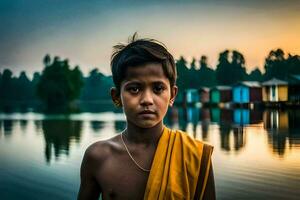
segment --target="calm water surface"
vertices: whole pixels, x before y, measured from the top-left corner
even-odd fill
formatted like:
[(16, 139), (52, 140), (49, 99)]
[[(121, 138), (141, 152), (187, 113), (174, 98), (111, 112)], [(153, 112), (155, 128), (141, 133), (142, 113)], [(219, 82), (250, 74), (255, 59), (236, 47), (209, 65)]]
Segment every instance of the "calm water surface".
[[(175, 108), (169, 112), (165, 122), (170, 128), (179, 128), (187, 131), (192, 136), (210, 143), (214, 145), (213, 162), (215, 175), (217, 199), (300, 199), (300, 110), (286, 111), (269, 110), (263, 112), (238, 109), (236, 110), (187, 108), (189, 109)], [(67, 115), (46, 115), (34, 113), (24, 113), (0, 114), (0, 199), (6, 200), (23, 199), (76, 199), (80, 179), (79, 174), (80, 165), (84, 151), (93, 142), (118, 134), (125, 126), (124, 115), (115, 113), (106, 112), (96, 114), (86, 113)]]

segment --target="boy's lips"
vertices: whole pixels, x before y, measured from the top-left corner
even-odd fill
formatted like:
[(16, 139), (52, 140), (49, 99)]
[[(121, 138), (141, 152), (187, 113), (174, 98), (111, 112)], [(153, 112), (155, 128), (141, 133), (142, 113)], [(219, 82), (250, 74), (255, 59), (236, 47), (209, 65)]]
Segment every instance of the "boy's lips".
[(138, 113), (141, 115), (150, 114), (155, 114), (155, 112), (150, 110), (144, 110)]

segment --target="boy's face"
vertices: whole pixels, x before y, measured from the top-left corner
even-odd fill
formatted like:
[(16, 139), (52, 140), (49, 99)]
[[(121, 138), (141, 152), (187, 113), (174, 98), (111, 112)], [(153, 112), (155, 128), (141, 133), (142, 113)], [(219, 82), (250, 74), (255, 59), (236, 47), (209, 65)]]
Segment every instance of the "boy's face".
[(112, 93), (113, 101), (116, 98), (120, 98), (127, 120), (127, 122), (135, 125), (141, 128), (150, 128), (162, 122), (163, 119), (167, 111), (169, 105), (172, 106), (174, 100), (177, 93), (177, 89), (176, 85), (171, 88), (169, 80), (165, 75), (161, 64), (154, 63), (150, 63), (141, 66), (135, 67), (128, 67), (125, 80), (121, 84), (120, 91), (120, 95), (121, 96), (117, 97)]

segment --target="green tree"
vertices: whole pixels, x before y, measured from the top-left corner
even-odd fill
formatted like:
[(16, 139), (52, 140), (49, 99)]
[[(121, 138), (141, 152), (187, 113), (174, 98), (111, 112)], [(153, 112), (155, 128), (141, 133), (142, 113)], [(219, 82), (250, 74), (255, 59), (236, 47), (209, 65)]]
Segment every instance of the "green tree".
[(246, 79), (245, 60), (243, 55), (239, 52), (235, 50), (232, 51), (226, 50), (225, 51), (220, 53), (219, 58), (219, 62), (217, 66), (216, 73), (216, 77), (219, 85), (230, 85), (240, 81), (242, 81)]
[(239, 52), (235, 50), (233, 50), (232, 53), (232, 61), (231, 63), (233, 71), (234, 81), (235, 82), (237, 82), (242, 81), (246, 79), (246, 77), (245, 62), (244, 56)]
[(105, 100), (111, 100), (110, 93), (110, 88), (111, 88), (113, 84), (112, 82), (112, 78), (106, 76), (100, 72), (95, 68), (89, 73), (89, 77), (85, 78), (84, 83), (85, 81), (84, 87), (83, 87), (80, 99), (84, 101), (97, 101), (99, 102)]
[(11, 70), (7, 69), (6, 68), (3, 72), (0, 84), (0, 101), (9, 101), (13, 99), (14, 97), (15, 90), (14, 85), (14, 80), (12, 76), (13, 74)]
[(216, 85), (216, 75), (214, 70), (208, 67), (207, 58), (207, 57), (203, 55), (200, 59), (200, 68), (198, 73), (198, 77), (200, 84), (199, 82), (199, 86), (211, 87)]
[(256, 81), (260, 82), (263, 81), (263, 75), (262, 73), (258, 68), (257, 66), (254, 70), (252, 70), (248, 76), (247, 80), (252, 81)]
[(82, 74), (78, 66), (77, 66), (72, 70), (69, 65), (68, 60), (61, 61), (59, 57), (55, 57), (51, 63), (50, 55), (46, 55), (44, 59), (45, 68), (44, 69), (37, 85), (37, 93), (40, 99), (44, 101), (49, 111), (53, 110), (57, 110), (69, 108), (70, 103), (74, 100), (79, 97), (81, 89), (83, 85), (82, 77), (83, 79)]
[(231, 68), (230, 63), (228, 59), (229, 55), (229, 50), (225, 50), (219, 54), (219, 58), (218, 60), (219, 62), (216, 69), (216, 77), (218, 84), (223, 85), (231, 84), (233, 82), (230, 80), (232, 77), (232, 73), (233, 73)]
[(15, 100), (26, 101), (30, 100), (32, 98), (31, 94), (32, 96), (31, 90), (32, 92), (32, 86), (31, 82), (28, 78), (25, 71), (22, 71), (20, 74), (20, 75), (16, 81), (16, 87), (15, 87), (17, 95)]
[(187, 76), (186, 80), (188, 83), (188, 88), (197, 88), (199, 87), (199, 83), (198, 72), (199, 71), (196, 67), (196, 60), (197, 59), (193, 58), (191, 64), (190, 63), (190, 68), (188, 72), (188, 78)]
[(287, 69), (290, 75), (291, 74), (298, 74), (299, 76), (300, 72), (300, 56), (298, 55), (293, 55), (289, 54), (287, 59), (286, 60)]
[(176, 65), (178, 77), (177, 82), (178, 88), (179, 86), (179, 91), (182, 92), (189, 87), (189, 84), (187, 80), (189, 80), (189, 69), (187, 67), (187, 62), (182, 55), (179, 59), (178, 61), (177, 59)]
[(270, 79), (274, 77), (280, 79), (287, 79), (288, 75), (288, 71), (285, 58), (285, 54), (283, 50), (282, 49), (278, 49), (276, 50), (271, 50), (265, 60), (265, 78), (266, 80)]

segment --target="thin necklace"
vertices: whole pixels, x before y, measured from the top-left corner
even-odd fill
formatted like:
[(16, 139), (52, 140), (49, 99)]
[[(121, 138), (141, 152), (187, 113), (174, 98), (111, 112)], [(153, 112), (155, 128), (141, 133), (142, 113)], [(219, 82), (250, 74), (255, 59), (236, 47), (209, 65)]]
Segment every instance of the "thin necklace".
[(146, 169), (139, 165), (135, 160), (129, 151), (123, 139), (123, 133), (121, 133), (121, 139), (128, 154), (131, 159), (135, 164), (138, 168), (145, 172), (149, 173), (150, 171), (150, 169)]

